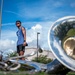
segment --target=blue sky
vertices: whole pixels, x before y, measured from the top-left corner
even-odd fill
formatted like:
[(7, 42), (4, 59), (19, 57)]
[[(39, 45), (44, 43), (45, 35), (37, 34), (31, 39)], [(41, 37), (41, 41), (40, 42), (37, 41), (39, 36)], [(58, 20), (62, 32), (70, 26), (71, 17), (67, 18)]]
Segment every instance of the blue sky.
[(75, 9), (74, 11), (75, 5), (75, 0), (67, 0), (69, 1), (65, 0), (4, 0), (3, 11), (3, 16), (2, 14), (3, 18), (2, 23), (10, 23), (14, 22), (18, 19), (19, 19), (23, 22), (40, 22), (45, 21), (43, 22), (48, 21), (53, 21), (61, 17), (69, 15), (75, 15)]
[[(39, 43), (42, 48), (45, 49), (49, 50), (48, 41), (48, 33), (49, 29), (53, 22), (62, 17), (67, 16), (74, 16), (75, 14), (75, 0), (3, 0), (3, 4), (2, 17), (2, 27), (1, 31), (2, 29), (1, 34), (1, 47), (3, 48), (0, 48), (4, 50), (7, 49), (16, 50), (16, 44), (17, 38), (16, 33), (17, 29), (15, 25), (15, 21), (17, 20), (21, 20), (22, 21), (22, 25), (26, 28), (27, 34), (27, 41), (29, 45), (29, 47), (34, 46), (32, 47), (36, 47), (36, 33), (39, 32), (40, 32), (39, 37), (39, 41), (40, 39)], [(0, 4), (1, 4), (1, 0), (0, 0)]]

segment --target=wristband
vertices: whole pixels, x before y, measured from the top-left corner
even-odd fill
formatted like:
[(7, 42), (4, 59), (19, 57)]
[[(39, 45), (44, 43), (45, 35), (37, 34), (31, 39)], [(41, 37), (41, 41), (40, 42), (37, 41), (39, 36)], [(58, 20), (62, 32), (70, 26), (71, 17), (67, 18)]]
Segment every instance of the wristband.
[(24, 42), (26, 42), (25, 39)]

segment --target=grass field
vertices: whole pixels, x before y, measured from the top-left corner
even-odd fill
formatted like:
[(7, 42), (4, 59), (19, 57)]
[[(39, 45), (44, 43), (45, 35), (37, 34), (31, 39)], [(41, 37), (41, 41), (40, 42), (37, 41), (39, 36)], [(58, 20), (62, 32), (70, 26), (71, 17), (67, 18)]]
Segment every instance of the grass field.
[(26, 71), (20, 72), (2, 72), (1, 70), (0, 75), (49, 75), (44, 72), (32, 73), (34, 72), (26, 72), (28, 71), (24, 72)]
[[(13, 71), (14, 72), (8, 72), (0, 71), (0, 75), (48, 75), (47, 73), (43, 72), (36, 73), (26, 72), (28, 71), (24, 72), (26, 71), (21, 72), (17, 72)], [(70, 72), (66, 75), (75, 75), (75, 72)], [(57, 74), (48, 74), (50, 75), (55, 75)]]

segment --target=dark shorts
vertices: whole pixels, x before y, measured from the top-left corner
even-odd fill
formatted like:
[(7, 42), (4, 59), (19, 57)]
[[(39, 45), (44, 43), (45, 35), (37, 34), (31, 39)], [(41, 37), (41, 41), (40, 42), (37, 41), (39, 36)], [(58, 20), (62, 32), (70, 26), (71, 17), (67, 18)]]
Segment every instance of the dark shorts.
[(17, 53), (21, 52), (19, 51), (24, 51), (25, 53), (25, 45), (24, 47), (22, 43), (21, 45), (18, 45), (17, 48)]

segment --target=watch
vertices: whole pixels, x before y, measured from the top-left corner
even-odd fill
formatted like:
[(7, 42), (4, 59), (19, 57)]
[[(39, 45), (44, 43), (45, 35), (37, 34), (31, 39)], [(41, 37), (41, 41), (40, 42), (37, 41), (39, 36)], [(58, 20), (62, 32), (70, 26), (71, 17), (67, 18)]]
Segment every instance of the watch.
[(25, 39), (24, 42), (26, 42)]

